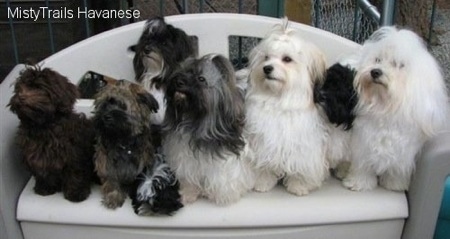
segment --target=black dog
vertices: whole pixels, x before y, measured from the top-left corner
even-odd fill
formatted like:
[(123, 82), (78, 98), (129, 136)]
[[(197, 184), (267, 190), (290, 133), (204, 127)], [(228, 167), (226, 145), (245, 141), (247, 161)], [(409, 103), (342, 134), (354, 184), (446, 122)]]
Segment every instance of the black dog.
[(130, 197), (132, 200), (132, 205), (136, 214), (141, 215), (159, 215), (163, 214), (170, 215), (182, 207), (181, 198), (179, 192), (179, 183), (161, 154), (157, 154), (155, 162), (152, 167), (148, 167), (144, 169), (144, 172), (139, 175), (130, 190)]
[(160, 109), (156, 114), (152, 115), (152, 124), (160, 124), (164, 117), (165, 109), (164, 94), (166, 82), (166, 78), (177, 68), (179, 64), (187, 58), (196, 56), (196, 49), (192, 38), (187, 35), (184, 31), (171, 25), (166, 23), (163, 18), (156, 17), (148, 20), (145, 25), (144, 29), (136, 46), (134, 46), (135, 54), (133, 61), (136, 81), (142, 84), (146, 90), (154, 95), (158, 102)]
[(74, 112), (74, 105), (79, 93), (75, 85), (59, 73), (48, 68), (31, 67), (23, 71), (15, 83), (14, 94), (9, 104), (11, 111), (17, 115), (20, 121), (17, 137), (18, 144), (23, 153), (24, 161), (29, 170), (36, 180), (34, 191), (40, 195), (49, 195), (61, 190), (67, 200), (77, 202), (85, 200), (90, 195), (90, 185), (95, 176), (92, 159), (94, 152), (94, 142), (95, 132), (92, 122), (83, 115)]
[(325, 81), (322, 86), (316, 86), (315, 95), (316, 103), (319, 103), (323, 108), (331, 124), (338, 126), (342, 125), (345, 130), (351, 129), (353, 121), (355, 117), (353, 110), (357, 102), (357, 96), (353, 84), (354, 78), (356, 73), (354, 69), (347, 65), (345, 66), (340, 63), (336, 63), (327, 69)]

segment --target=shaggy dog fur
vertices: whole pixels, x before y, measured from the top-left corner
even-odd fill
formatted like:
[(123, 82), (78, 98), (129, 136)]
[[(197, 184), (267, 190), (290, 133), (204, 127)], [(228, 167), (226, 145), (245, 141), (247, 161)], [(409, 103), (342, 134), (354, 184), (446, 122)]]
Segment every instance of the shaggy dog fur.
[(326, 67), (325, 56), (316, 46), (306, 41), (295, 31), (287, 28), (288, 22), (286, 18), (283, 23), (276, 26), (252, 51), (250, 55), (250, 85), (248, 89), (246, 100), (246, 131), (252, 149), (255, 153), (253, 163), (258, 173), (255, 190), (265, 192), (273, 188), (282, 177), (287, 191), (296, 195), (304, 195), (315, 189), (319, 188), (328, 175), (328, 166), (326, 158), (327, 125), (319, 107), (314, 100), (315, 85), (323, 83)]
[(90, 184), (94, 175), (93, 170), (94, 137), (95, 133), (91, 122), (84, 115), (74, 113), (74, 104), (78, 95), (77, 88), (67, 78), (48, 68), (42, 69), (30, 67), (23, 71), (15, 83), (14, 92), (9, 104), (11, 111), (17, 115), (20, 121), (17, 138), (26, 165), (36, 181), (34, 191), (40, 195), (49, 195), (62, 190), (65, 198), (74, 202), (82, 201), (90, 195)]
[(95, 108), (93, 120), (97, 131), (95, 161), (95, 169), (102, 183), (103, 204), (107, 207), (113, 209), (121, 206), (126, 198), (130, 186), (134, 181), (137, 175), (143, 171), (144, 167), (151, 166), (154, 162), (154, 148), (151, 141), (150, 119), (150, 115), (158, 110), (158, 104), (151, 94), (139, 85), (122, 80), (118, 80), (114, 85), (107, 85), (98, 95), (94, 102)]
[(160, 124), (164, 117), (165, 109), (164, 94), (166, 82), (166, 78), (177, 68), (180, 63), (189, 57), (194, 57), (196, 53), (193, 41), (184, 31), (171, 25), (166, 23), (163, 18), (158, 17), (147, 20), (141, 36), (135, 48), (136, 53), (133, 61), (136, 77), (136, 81), (139, 82), (157, 99), (160, 109), (157, 113), (152, 116), (152, 122), (155, 124)]
[(181, 202), (181, 198), (179, 192), (179, 183), (175, 177), (175, 175), (165, 161), (162, 154), (157, 154), (155, 162), (152, 167), (146, 167), (142, 173), (138, 177), (130, 191), (130, 196), (132, 199), (132, 205), (136, 214), (141, 215), (171, 215), (183, 206)]
[(108, 84), (114, 84), (117, 80), (107, 76), (102, 75), (98, 73), (92, 71), (88, 71), (82, 78), (79, 83), (78, 85), (78, 89), (80, 93), (80, 98), (87, 99), (91, 99), (95, 98), (95, 95), (104, 87)]
[(244, 116), (244, 97), (237, 87), (233, 69), (231, 64), (224, 56), (211, 54), (198, 59), (188, 59), (178, 71), (173, 74), (169, 81), (166, 93), (167, 99), (167, 109), (163, 127), (166, 136), (163, 142), (163, 151), (167, 158), (169, 165), (173, 168), (180, 183), (182, 199), (184, 204), (194, 202), (199, 196), (203, 196), (218, 204), (228, 204), (238, 201), (244, 193), (252, 189), (254, 182), (254, 176), (248, 164), (252, 154), (243, 136)]
[(358, 100), (354, 110), (356, 117), (353, 124), (350, 146), (351, 152), (351, 167), (348, 175), (342, 183), (349, 189), (357, 191), (374, 189), (378, 184), (387, 189), (398, 191), (408, 190), (410, 179), (415, 167), (415, 156), (427, 139), (446, 129), (449, 104), (444, 80), (439, 66), (420, 37), (411, 31), (394, 27), (383, 27), (378, 30), (364, 43), (361, 53), (361, 58), (358, 63), (354, 84), (358, 96)]
[(349, 166), (350, 154), (349, 146), (352, 126), (355, 116), (353, 111), (357, 101), (357, 95), (353, 83), (356, 72), (354, 68), (354, 62), (343, 62), (336, 63), (327, 69), (325, 81), (322, 85), (317, 85), (315, 94), (316, 102), (320, 104), (325, 113), (329, 128), (329, 137), (327, 141), (327, 158), (329, 165), (335, 176), (341, 179), (346, 175)]
[(325, 81), (322, 86), (317, 87), (319, 90), (316, 95), (316, 102), (321, 104), (331, 124), (336, 126), (341, 126), (345, 130), (351, 129), (355, 117), (353, 110), (357, 101), (357, 96), (353, 84), (354, 78), (356, 73), (355, 69), (348, 65), (341, 63), (336, 63), (327, 69)]

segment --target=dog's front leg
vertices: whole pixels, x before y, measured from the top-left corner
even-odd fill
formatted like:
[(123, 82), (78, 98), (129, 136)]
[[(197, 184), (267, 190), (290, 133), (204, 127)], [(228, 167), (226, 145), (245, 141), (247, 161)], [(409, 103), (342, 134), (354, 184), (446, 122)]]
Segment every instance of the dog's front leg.
[(277, 184), (278, 180), (278, 179), (277, 175), (269, 170), (263, 169), (265, 170), (260, 171), (257, 176), (254, 188), (254, 191), (261, 192), (266, 192), (272, 189)]
[(35, 178), (35, 184), (34, 189), (35, 193), (44, 196), (51, 195), (61, 190), (61, 186), (59, 178), (57, 176), (50, 173), (48, 176), (44, 177), (36, 175)]
[(396, 191), (403, 191), (408, 190), (409, 186), (410, 178), (412, 173), (412, 169), (410, 170), (403, 170), (397, 169), (399, 170), (389, 170), (381, 175), (380, 178), (380, 185), (385, 188), (389, 190)]
[(185, 180), (181, 180), (180, 178), (180, 193), (182, 200), (182, 204), (184, 205), (191, 204), (197, 200), (201, 193), (201, 192), (200, 188), (199, 188), (193, 184), (190, 183)]
[(349, 172), (347, 176), (343, 181), (343, 185), (347, 188), (354, 191), (363, 191), (372, 190), (377, 187), (378, 180), (375, 171), (368, 166), (359, 165), (357, 162), (352, 162)]
[(110, 180), (106, 180), (102, 185), (102, 193), (103, 197), (102, 204), (108, 208), (113, 209), (117, 208), (122, 206), (125, 200), (127, 195), (126, 194), (121, 188), (119, 183), (115, 181)]

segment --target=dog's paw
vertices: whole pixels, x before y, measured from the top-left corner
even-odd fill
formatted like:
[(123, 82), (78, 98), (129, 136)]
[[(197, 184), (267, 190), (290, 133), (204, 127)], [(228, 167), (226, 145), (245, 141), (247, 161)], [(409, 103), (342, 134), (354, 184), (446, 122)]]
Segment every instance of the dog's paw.
[(185, 205), (191, 204), (195, 202), (201, 194), (199, 189), (192, 185), (188, 184), (182, 184), (180, 191), (181, 199), (182, 204)]
[(278, 179), (275, 175), (271, 174), (267, 173), (269, 174), (260, 175), (256, 181), (254, 186), (253, 190), (259, 192), (267, 192), (269, 191), (277, 185)]
[(299, 179), (295, 177), (286, 177), (283, 181), (283, 183), (285, 187), (288, 192), (297, 196), (303, 196), (309, 194), (310, 191), (320, 186), (309, 185), (304, 182), (304, 181)]
[(229, 191), (223, 191), (223, 192), (215, 194), (207, 195), (206, 196), (209, 200), (214, 202), (215, 204), (223, 206), (232, 204), (238, 202), (242, 196), (238, 191), (231, 192)]
[(90, 193), (90, 189), (88, 188), (87, 190), (79, 191), (64, 191), (64, 197), (68, 200), (72, 202), (79, 202), (83, 201), (88, 198), (88, 197)]
[(396, 177), (392, 176), (385, 174), (387, 175), (382, 175), (380, 178), (380, 186), (381, 186), (386, 189), (393, 191), (404, 191), (408, 190), (409, 186), (409, 177), (402, 177), (400, 176)]
[(37, 183), (37, 181), (34, 188), (34, 192), (39, 195), (46, 196), (54, 194), (58, 191), (56, 188), (45, 185), (41, 183)]
[(181, 203), (184, 205), (192, 204), (193, 203), (197, 200), (200, 195), (200, 193), (196, 192), (188, 192), (185, 190), (183, 190), (180, 192), (181, 196)]
[(343, 163), (339, 163), (333, 170), (332, 168), (332, 175), (336, 178), (340, 180), (342, 180), (347, 176), (349, 172), (350, 164), (349, 162), (341, 162)]
[(344, 178), (342, 182), (343, 186), (353, 191), (367, 191), (375, 189), (377, 186), (377, 177), (375, 176), (357, 177), (351, 176), (347, 176), (349, 177)]
[(309, 189), (306, 187), (301, 186), (297, 185), (296, 186), (292, 185), (288, 185), (287, 184), (286, 189), (288, 192), (297, 196), (303, 196), (309, 194)]
[(199, 196), (199, 194), (189, 193), (183, 192), (185, 193), (181, 192), (181, 201), (183, 205), (186, 205), (194, 203), (198, 198)]
[(125, 200), (125, 198), (123, 194), (116, 190), (114, 191), (108, 192), (104, 197), (102, 201), (102, 204), (106, 207), (110, 209), (115, 209), (122, 206)]

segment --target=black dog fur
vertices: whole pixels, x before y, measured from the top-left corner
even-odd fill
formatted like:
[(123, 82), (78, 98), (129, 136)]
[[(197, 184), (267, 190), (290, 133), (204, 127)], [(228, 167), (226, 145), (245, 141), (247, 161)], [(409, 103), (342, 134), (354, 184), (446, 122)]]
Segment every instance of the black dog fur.
[(166, 163), (162, 155), (158, 154), (152, 167), (146, 167), (142, 173), (138, 176), (130, 190), (130, 194), (129, 195), (132, 200), (132, 206), (136, 214), (141, 215), (171, 215), (176, 211), (183, 207), (181, 201), (181, 197), (179, 193), (179, 183), (174, 174)]
[(357, 96), (353, 84), (354, 78), (356, 73), (355, 70), (348, 66), (344, 66), (339, 63), (336, 63), (327, 69), (325, 81), (322, 86), (316, 86), (315, 93), (315, 101), (321, 105), (325, 112), (330, 122), (338, 126), (342, 125), (345, 130), (351, 129), (355, 116), (353, 110), (357, 102)]

